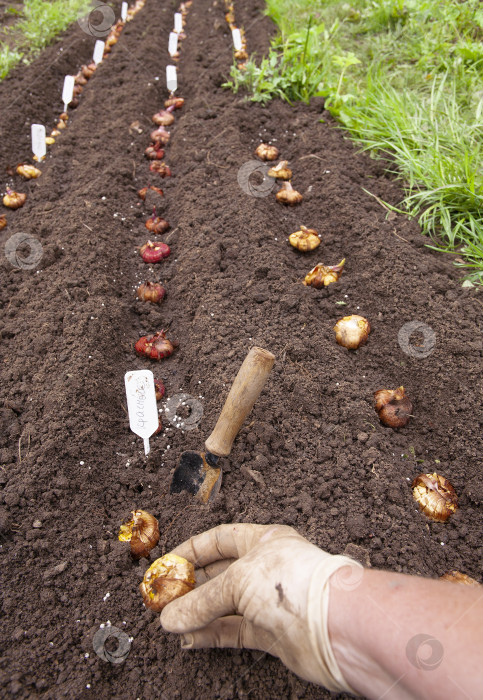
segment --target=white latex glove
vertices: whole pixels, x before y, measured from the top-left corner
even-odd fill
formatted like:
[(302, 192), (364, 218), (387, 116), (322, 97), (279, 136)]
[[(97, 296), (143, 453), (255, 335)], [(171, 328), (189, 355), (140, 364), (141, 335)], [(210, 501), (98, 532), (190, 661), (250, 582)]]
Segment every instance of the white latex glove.
[(331, 555), (310, 543), (289, 526), (280, 525), (233, 524), (222, 525), (193, 537), (172, 551), (195, 564), (197, 585), (193, 591), (169, 604), (161, 613), (161, 623), (167, 631), (183, 634), (182, 647), (188, 649), (211, 647), (227, 647), (257, 649), (279, 657), (288, 668), (306, 680), (322, 685), (330, 690), (356, 693), (343, 678), (332, 651), (327, 625), (329, 597), (329, 579), (335, 573), (330, 585), (337, 585), (337, 580), (345, 587), (357, 584), (363, 574), (361, 564), (347, 557)]

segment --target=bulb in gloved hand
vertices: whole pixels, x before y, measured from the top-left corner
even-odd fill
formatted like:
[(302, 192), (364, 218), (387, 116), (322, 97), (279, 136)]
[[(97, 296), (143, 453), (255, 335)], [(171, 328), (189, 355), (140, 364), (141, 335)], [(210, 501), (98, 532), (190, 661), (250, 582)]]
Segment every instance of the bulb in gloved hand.
[(374, 393), (375, 409), (382, 423), (393, 428), (397, 428), (405, 426), (408, 422), (412, 413), (412, 404), (409, 398), (406, 396), (404, 387), (400, 386), (395, 390), (379, 390)]
[(148, 568), (140, 585), (140, 589), (145, 606), (155, 612), (160, 612), (167, 604), (191, 591), (195, 586), (194, 566), (188, 560), (173, 554), (167, 554), (157, 560)]
[(447, 521), (457, 508), (457, 496), (453, 486), (446, 478), (436, 473), (429, 474), (421, 474), (412, 481), (413, 495), (425, 515), (434, 521), (443, 522)]
[(462, 584), (474, 587), (481, 587), (480, 583), (467, 575), (455, 570), (444, 573), (441, 577), (440, 575), (440, 580), (456, 583)]
[(267, 144), (262, 143), (256, 148), (255, 153), (260, 159), (267, 161), (272, 161), (278, 158), (279, 153), (278, 149), (274, 146)]
[(148, 558), (151, 550), (157, 545), (160, 535), (158, 522), (156, 518), (144, 510), (132, 511), (132, 520), (125, 524), (121, 525), (118, 537), (119, 541), (130, 541), (131, 545), (131, 553), (134, 559), (138, 559), (143, 557)]
[(273, 167), (268, 170), (267, 175), (274, 178), (284, 180), (290, 180), (292, 177), (292, 172), (288, 165), (288, 161), (280, 161), (277, 165)]
[(345, 263), (345, 258), (338, 265), (332, 266), (326, 266), (320, 263), (313, 268), (306, 276), (303, 282), (304, 286), (312, 286), (319, 289), (329, 285), (337, 281), (342, 273)]
[(361, 316), (357, 315), (350, 315), (339, 320), (334, 327), (337, 343), (342, 346), (351, 350), (355, 350), (366, 343), (371, 329), (368, 320)]
[(289, 241), (292, 246), (302, 252), (308, 252), (317, 248), (320, 244), (320, 239), (316, 231), (301, 225), (299, 230), (289, 235)]
[(281, 189), (276, 193), (276, 199), (281, 203), (290, 206), (294, 206), (302, 202), (303, 198), (302, 194), (295, 190), (292, 186), (290, 181), (283, 181)]

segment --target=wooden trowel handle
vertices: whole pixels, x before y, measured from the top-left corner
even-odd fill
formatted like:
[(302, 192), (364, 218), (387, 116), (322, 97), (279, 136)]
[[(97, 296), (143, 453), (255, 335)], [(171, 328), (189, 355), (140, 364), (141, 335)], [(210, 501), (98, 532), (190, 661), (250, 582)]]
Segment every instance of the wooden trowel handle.
[(273, 354), (266, 350), (258, 347), (253, 347), (248, 353), (234, 381), (226, 400), (219, 418), (213, 431), (206, 441), (205, 446), (208, 451), (217, 456), (228, 456), (231, 451), (233, 442), (247, 416), (252, 409), (264, 386), (274, 363), (275, 358)]

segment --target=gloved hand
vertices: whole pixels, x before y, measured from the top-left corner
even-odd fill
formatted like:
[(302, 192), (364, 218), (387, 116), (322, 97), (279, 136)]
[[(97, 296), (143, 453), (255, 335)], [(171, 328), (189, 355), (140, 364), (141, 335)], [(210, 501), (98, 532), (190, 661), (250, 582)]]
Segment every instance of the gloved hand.
[(280, 525), (233, 524), (222, 525), (193, 537), (172, 551), (195, 564), (197, 585), (193, 591), (169, 604), (161, 613), (161, 623), (167, 631), (183, 634), (182, 648), (228, 647), (258, 649), (279, 657), (287, 667), (306, 680), (323, 685), (330, 690), (356, 693), (344, 680), (333, 654), (328, 632), (329, 578), (331, 586), (355, 587), (362, 578), (362, 565), (348, 557), (331, 555), (308, 542), (291, 527)]

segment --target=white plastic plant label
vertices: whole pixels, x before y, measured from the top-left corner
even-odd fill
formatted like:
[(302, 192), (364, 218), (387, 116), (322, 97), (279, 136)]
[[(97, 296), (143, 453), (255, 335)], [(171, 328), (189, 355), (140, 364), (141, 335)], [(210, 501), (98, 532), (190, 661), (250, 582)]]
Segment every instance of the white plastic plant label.
[(167, 89), (171, 92), (176, 91), (178, 85), (177, 82), (177, 71), (175, 65), (166, 65), (166, 79)]
[(155, 394), (154, 377), (152, 371), (148, 370), (138, 370), (125, 373), (125, 384), (129, 418), (131, 431), (133, 432), (144, 440), (144, 448), (146, 456), (150, 451), (149, 438), (157, 429), (159, 424), (158, 412)]
[(178, 34), (175, 32), (170, 32), (169, 37), (168, 54), (169, 52), (170, 56), (174, 56), (177, 52), (178, 38)]
[(183, 30), (182, 19), (182, 17), (181, 13), (175, 13), (174, 16), (174, 31), (180, 34)]
[(122, 2), (121, 9), (121, 19), (124, 23), (126, 21), (128, 8), (128, 3), (126, 2)]
[(40, 124), (32, 124), (31, 129), (32, 151), (39, 161), (45, 156), (46, 152), (46, 141), (45, 143), (46, 135), (45, 126)]
[(105, 46), (105, 42), (101, 40), (97, 39), (95, 45), (93, 55), (93, 61), (97, 66), (102, 60)]
[(71, 75), (66, 75), (64, 80), (62, 96), (62, 100), (64, 105), (64, 111), (66, 111), (68, 104), (72, 101), (73, 97), (74, 85), (75, 81), (75, 77)]
[(237, 51), (242, 49), (242, 44), (241, 33), (239, 28), (236, 28), (232, 30), (232, 35), (234, 47)]

